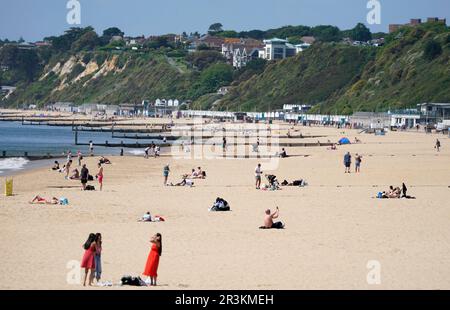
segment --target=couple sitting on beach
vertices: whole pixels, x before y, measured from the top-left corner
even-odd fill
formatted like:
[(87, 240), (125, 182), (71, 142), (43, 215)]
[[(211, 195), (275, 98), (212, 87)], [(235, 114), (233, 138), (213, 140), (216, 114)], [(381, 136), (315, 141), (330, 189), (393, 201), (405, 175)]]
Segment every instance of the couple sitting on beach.
[(152, 217), (150, 212), (148, 212), (142, 216), (138, 221), (139, 222), (164, 222), (165, 220), (164, 218), (158, 215)]
[(231, 210), (229, 205), (227, 201), (221, 198), (217, 198), (215, 202), (211, 208), (210, 207), (209, 211), (216, 212), (224, 212), (229, 211)]
[(206, 172), (204, 171), (202, 171), (201, 167), (198, 167), (197, 170), (193, 169), (192, 168), (191, 174), (187, 174), (183, 175), (183, 178), (196, 179), (205, 179), (206, 177)]
[(408, 195), (407, 194), (407, 190), (408, 190), (404, 182), (403, 184), (402, 184), (402, 189), (400, 189), (400, 187), (393, 188), (395, 187), (391, 186), (390, 187), (388, 191), (379, 192), (377, 196), (377, 198), (382, 199), (396, 199), (403, 198), (410, 199), (414, 199), (416, 198)]
[(270, 209), (267, 209), (265, 212), (264, 222), (264, 226), (261, 226), (260, 229), (284, 229), (285, 227), (285, 225), (281, 222), (274, 222), (273, 220), (278, 218), (279, 216), (279, 209), (280, 208), (276, 207), (276, 211), (272, 213)]
[(52, 199), (47, 199), (40, 196), (41, 195), (36, 195), (30, 203), (31, 204), (39, 204), (56, 205), (60, 204), (61, 205), (68, 205), (68, 199), (66, 198), (61, 198), (59, 199), (55, 197), (50, 198)]

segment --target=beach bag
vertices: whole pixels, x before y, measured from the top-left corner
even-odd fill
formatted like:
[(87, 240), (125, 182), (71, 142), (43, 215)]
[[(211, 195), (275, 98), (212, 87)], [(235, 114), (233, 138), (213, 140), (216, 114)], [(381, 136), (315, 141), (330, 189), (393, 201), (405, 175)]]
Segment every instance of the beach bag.
[(69, 202), (67, 198), (60, 198), (59, 203), (60, 201), (60, 205), (68, 205), (69, 203)]
[(13, 179), (6, 179), (5, 184), (5, 196), (12, 196), (13, 194)]
[(297, 180), (293, 181), (293, 186), (302, 186), (303, 182), (303, 180)]
[(87, 191), (95, 191), (95, 187), (91, 185), (87, 185), (85, 189)]
[(137, 286), (146, 286), (146, 283), (139, 277), (124, 276), (121, 280), (122, 285)]
[(377, 198), (380, 199), (383, 197), (383, 193), (381, 192), (380, 191), (377, 195)]

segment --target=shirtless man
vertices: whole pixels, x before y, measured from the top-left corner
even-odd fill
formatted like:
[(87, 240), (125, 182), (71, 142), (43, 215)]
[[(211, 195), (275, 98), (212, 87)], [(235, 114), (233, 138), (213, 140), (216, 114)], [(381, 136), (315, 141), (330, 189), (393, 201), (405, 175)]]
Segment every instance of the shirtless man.
[(277, 207), (275, 212), (272, 213), (270, 209), (267, 209), (265, 212), (264, 224), (263, 228), (268, 229), (280, 229), (284, 228), (284, 224), (280, 222), (273, 223), (273, 219), (277, 219), (279, 216), (279, 208)]

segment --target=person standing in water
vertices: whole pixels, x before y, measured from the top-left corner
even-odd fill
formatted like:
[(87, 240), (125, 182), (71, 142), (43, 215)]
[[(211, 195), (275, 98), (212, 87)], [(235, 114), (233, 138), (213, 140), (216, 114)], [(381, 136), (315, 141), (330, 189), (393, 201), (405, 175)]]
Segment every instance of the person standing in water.
[(164, 183), (164, 185), (167, 185), (168, 177), (170, 172), (170, 168), (168, 163), (163, 169)]
[(92, 139), (90, 142), (89, 140), (89, 144), (90, 154), (92, 156), (94, 156), (94, 147)]
[(101, 164), (102, 163), (98, 163), (98, 168), (99, 168), (98, 172), (96, 176), (99, 183), (100, 191), (102, 191), (103, 181), (103, 176), (104, 178), (103, 172), (103, 168)]
[(86, 281), (88, 277), (88, 273), (90, 272), (88, 285), (91, 286), (94, 278), (95, 260), (94, 255), (95, 257), (96, 247), (96, 241), (95, 243), (96, 235), (92, 233), (91, 233), (88, 238), (83, 247), (85, 251), (80, 266), (85, 269), (84, 279), (83, 284), (83, 286), (86, 286)]
[(158, 233), (152, 237), (150, 241), (152, 245), (151, 250), (148, 256), (145, 268), (143, 275), (149, 277), (146, 281), (147, 285), (156, 286), (157, 284), (157, 272), (159, 264), (160, 257), (162, 253), (162, 234)]

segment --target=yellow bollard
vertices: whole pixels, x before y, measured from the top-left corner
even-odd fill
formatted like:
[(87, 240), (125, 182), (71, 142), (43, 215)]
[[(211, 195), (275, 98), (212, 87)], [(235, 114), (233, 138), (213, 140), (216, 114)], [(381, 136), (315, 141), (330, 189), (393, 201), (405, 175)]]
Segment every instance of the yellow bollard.
[(12, 196), (13, 194), (13, 179), (6, 179), (5, 184), (5, 196)]

